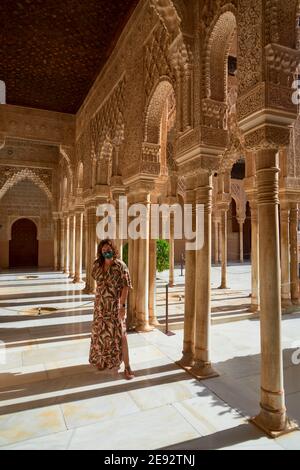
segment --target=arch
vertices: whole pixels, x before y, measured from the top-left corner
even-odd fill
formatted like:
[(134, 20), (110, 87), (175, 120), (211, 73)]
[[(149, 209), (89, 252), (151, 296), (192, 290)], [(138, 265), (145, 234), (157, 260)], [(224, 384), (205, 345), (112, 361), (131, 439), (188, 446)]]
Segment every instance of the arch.
[(22, 267), (29, 267), (38, 266), (38, 248), (37, 227), (34, 221), (28, 218), (19, 218), (11, 225), (11, 235), (9, 245), (9, 268)]
[(236, 199), (232, 196), (230, 204), (230, 209), (229, 211), (231, 215), (231, 220), (232, 232), (239, 232), (238, 215), (238, 204)]
[(154, 89), (150, 96), (149, 101), (147, 108), (145, 120), (145, 142), (155, 144), (159, 144), (161, 119), (164, 106), (169, 95), (174, 92), (173, 85), (167, 77), (163, 77)]
[(205, 92), (206, 98), (210, 98), (213, 100), (224, 102), (226, 101), (227, 87), (227, 63), (230, 44), (237, 27), (236, 14), (234, 7), (230, 5), (224, 7), (223, 11), (214, 22), (211, 27), (208, 36), (206, 48), (205, 71)]
[(66, 165), (70, 180), (70, 192), (72, 195), (73, 191), (73, 175), (71, 159), (69, 155), (70, 154), (72, 155), (73, 150), (72, 148), (68, 148), (68, 149), (61, 145), (60, 146), (60, 153), (62, 156)]
[(12, 216), (12, 217), (8, 219), (7, 230), (7, 234), (8, 240), (11, 240), (12, 227), (18, 220), (26, 218), (27, 219), (34, 223), (37, 229), (37, 240), (41, 239), (40, 238), (41, 227), (40, 226), (40, 216), (31, 216), (23, 215), (21, 216)]
[(51, 202), (53, 201), (53, 197), (51, 192), (44, 182), (41, 179), (35, 172), (29, 169), (24, 169), (16, 173), (7, 180), (0, 190), (0, 200), (8, 190), (14, 186), (19, 182), (23, 180), (28, 179), (30, 180), (36, 185), (46, 194), (48, 198)]
[(100, 151), (100, 155), (96, 162), (96, 170), (97, 184), (109, 185), (112, 173), (112, 165), (113, 145), (110, 139), (106, 138), (103, 143)]

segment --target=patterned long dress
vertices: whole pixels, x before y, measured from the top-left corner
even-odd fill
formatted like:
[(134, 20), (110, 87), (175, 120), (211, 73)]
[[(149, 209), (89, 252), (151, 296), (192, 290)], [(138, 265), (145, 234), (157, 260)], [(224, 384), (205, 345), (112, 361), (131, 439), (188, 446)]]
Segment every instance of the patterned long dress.
[(94, 311), (94, 317), (92, 326), (91, 345), (90, 349), (89, 362), (100, 370), (118, 368), (122, 362), (122, 335), (126, 330), (126, 324), (119, 319), (118, 311), (119, 299), (124, 286), (132, 287), (129, 271), (125, 263), (119, 259), (115, 259), (107, 270), (101, 269), (97, 260), (94, 264), (92, 274), (97, 283)]

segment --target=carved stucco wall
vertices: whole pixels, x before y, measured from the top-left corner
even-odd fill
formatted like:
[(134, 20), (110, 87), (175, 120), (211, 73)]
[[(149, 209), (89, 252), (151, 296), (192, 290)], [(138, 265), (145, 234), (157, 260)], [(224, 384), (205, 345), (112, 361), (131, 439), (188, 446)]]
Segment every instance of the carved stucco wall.
[[(83, 165), (83, 193), (87, 192), (86, 201), (96, 195), (96, 184), (109, 184), (111, 180), (114, 156), (118, 154), (118, 170), (122, 175), (143, 169), (153, 178), (159, 175), (157, 164), (159, 149), (146, 144), (157, 144), (157, 130), (165, 96), (163, 82), (173, 88), (176, 104), (176, 122), (174, 128), (174, 157), (179, 149), (184, 153), (200, 144), (200, 137), (206, 145), (224, 148), (222, 164), (231, 166), (236, 156), (229, 153), (241, 152), (241, 137), (236, 118), (229, 137), (227, 132), (226, 61), (232, 37), (237, 30), (239, 119), (244, 117), (264, 107), (267, 93), (270, 100), (283, 109), (292, 108), (287, 90), (295, 58), (290, 56), (286, 62), (283, 50), (273, 45), (266, 49), (266, 62), (263, 57), (264, 47), (272, 41), (290, 47), (295, 44), (296, 0), (287, 3), (282, 0), (218, 0), (214, 2), (207, 0), (142, 0), (131, 17), (108, 61), (96, 80), (76, 117), (76, 135), (74, 117), (35, 110), (21, 111), (6, 107), (0, 110), (0, 135), (15, 133), (15, 137), (28, 139), (34, 134), (36, 140), (51, 143), (61, 155), (57, 157), (53, 199), (57, 198), (55, 192), (61, 191), (63, 179), (67, 177), (68, 199), (63, 206), (67, 209), (73, 207), (78, 185), (77, 179), (79, 165)], [(214, 170), (214, 162), (204, 157), (200, 162), (207, 169)], [(250, 142), (254, 145), (264, 138), (263, 132), (257, 132)], [(295, 157), (289, 152), (290, 163), (289, 167), (295, 167)], [(267, 76), (271, 85), (266, 92), (263, 81)], [(189, 167), (193, 172), (199, 163), (195, 160)], [(17, 163), (21, 158), (21, 152), (12, 157)], [(278, 59), (280, 63), (280, 71), (275, 70)], [(38, 156), (36, 162), (36, 167), (42, 166)], [(280, 84), (279, 94), (276, 79)], [(140, 166), (140, 161), (148, 164)]]
[(46, 193), (30, 179), (23, 179), (16, 183), (9, 189), (6, 192), (0, 200), (0, 221), (1, 229), (0, 236), (1, 240), (9, 240), (11, 236), (11, 226), (16, 219), (20, 218), (29, 218), (37, 222), (39, 240), (51, 240), (53, 236), (52, 231), (52, 205), (50, 200)]

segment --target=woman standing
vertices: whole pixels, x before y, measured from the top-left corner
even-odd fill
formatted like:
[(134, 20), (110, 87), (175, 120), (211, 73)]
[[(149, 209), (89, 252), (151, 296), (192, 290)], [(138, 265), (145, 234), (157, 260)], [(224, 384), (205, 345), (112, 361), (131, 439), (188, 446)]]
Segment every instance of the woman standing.
[(113, 241), (109, 239), (105, 239), (98, 245), (98, 257), (93, 266), (92, 275), (97, 284), (94, 313), (94, 320), (92, 326), (92, 335), (89, 362), (100, 370), (109, 369), (118, 369), (123, 361), (125, 366), (124, 372), (126, 379), (132, 379), (134, 375), (130, 367), (128, 345), (126, 333), (126, 302), (129, 290), (132, 286), (128, 269), (125, 263), (118, 258), (118, 254)]

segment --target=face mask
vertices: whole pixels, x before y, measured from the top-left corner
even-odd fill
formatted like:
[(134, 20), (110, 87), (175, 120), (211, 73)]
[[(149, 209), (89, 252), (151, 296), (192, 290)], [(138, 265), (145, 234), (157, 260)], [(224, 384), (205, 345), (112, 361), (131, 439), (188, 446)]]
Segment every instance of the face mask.
[(104, 253), (103, 252), (103, 257), (106, 259), (112, 259), (114, 255), (113, 251), (109, 251)]

